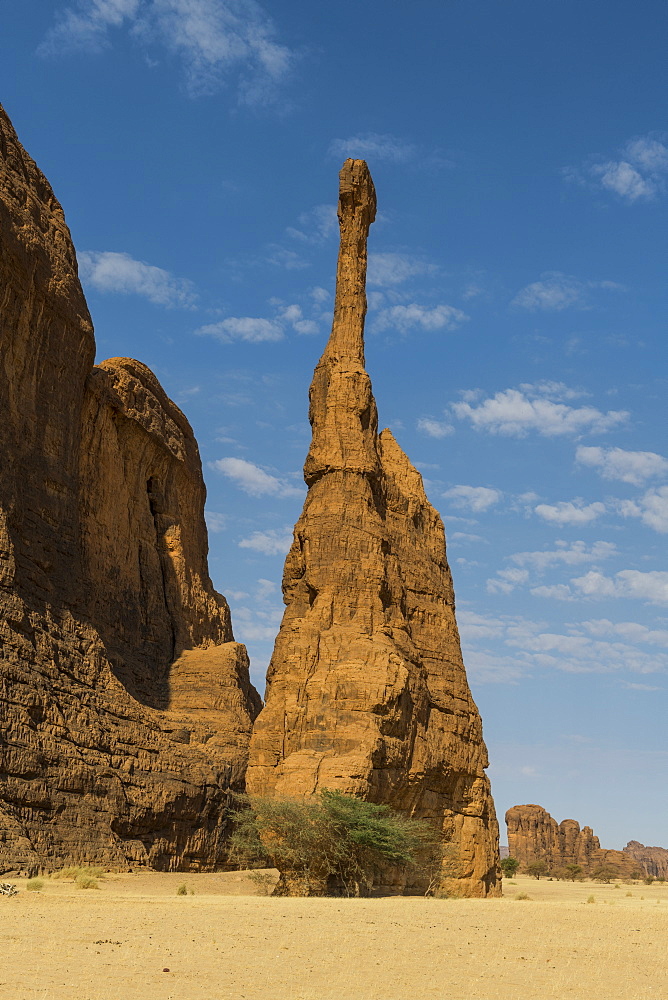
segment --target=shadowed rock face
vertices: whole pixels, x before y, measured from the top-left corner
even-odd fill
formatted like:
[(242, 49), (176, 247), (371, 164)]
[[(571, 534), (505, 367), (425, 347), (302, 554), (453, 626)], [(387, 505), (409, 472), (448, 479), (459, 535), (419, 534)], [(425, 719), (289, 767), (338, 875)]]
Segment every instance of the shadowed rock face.
[(325, 787), (356, 794), (438, 824), (451, 837), (456, 855), (451, 888), (468, 895), (497, 894), (498, 827), (485, 768), (488, 764), (479, 716), (467, 683), (455, 617), (454, 596), (441, 519), (425, 496), (421, 478), (387, 429), (378, 435), (376, 406), (364, 361), (366, 239), (377, 208), (374, 187), (365, 162), (348, 159), (341, 170), (339, 210), (341, 237), (333, 331), (315, 372), (310, 392), (311, 447), (303, 470), (309, 490), (285, 565), (283, 588), (286, 609), (268, 672), (267, 703), (255, 723), (247, 781), (249, 793), (306, 797)]
[(77, 275), (76, 258), (62, 210), (45, 178), (23, 150), (6, 115), (0, 108), (0, 513), (0, 871), (93, 860), (114, 866), (141, 863), (163, 868), (212, 867), (223, 858), (229, 786), (242, 787), (251, 724), (262, 703), (249, 682), (246, 649), (234, 642), (227, 603), (211, 586), (207, 568), (207, 540), (203, 517), (205, 492), (197, 447), (189, 424), (146, 367), (130, 359), (112, 359), (95, 368), (93, 329)]
[(613, 870), (622, 877), (629, 877), (641, 867), (629, 853), (601, 848), (599, 839), (587, 825), (581, 829), (577, 821), (568, 818), (558, 824), (545, 809), (535, 804), (513, 806), (506, 814), (505, 818), (508, 830), (509, 854), (520, 862), (522, 868), (535, 861), (545, 861), (551, 870), (563, 869), (567, 864), (578, 864), (587, 875), (604, 866)]

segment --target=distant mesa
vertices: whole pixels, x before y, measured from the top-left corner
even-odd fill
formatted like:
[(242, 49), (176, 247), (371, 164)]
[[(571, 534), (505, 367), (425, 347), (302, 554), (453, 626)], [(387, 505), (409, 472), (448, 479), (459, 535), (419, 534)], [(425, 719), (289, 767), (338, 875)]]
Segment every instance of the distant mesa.
[(446, 832), (453, 854), (444, 884), (459, 895), (498, 895), (498, 826), (485, 769), (488, 763), (480, 719), (467, 682), (455, 616), (454, 594), (441, 519), (426, 497), (420, 476), (387, 429), (378, 434), (378, 416), (364, 357), (365, 287), (368, 231), (376, 212), (376, 193), (365, 161), (348, 159), (341, 170), (338, 213), (341, 235), (332, 333), (314, 373), (310, 394), (311, 446), (303, 469), (308, 492), (285, 565), (283, 587), (286, 608), (268, 671), (266, 704), (255, 723), (246, 786), (255, 795), (309, 796), (326, 787), (389, 805), (412, 816), (429, 819)]
[(505, 817), (508, 830), (509, 856), (516, 858), (524, 869), (533, 862), (545, 861), (551, 871), (558, 872), (570, 864), (578, 864), (586, 875), (590, 875), (603, 867), (619, 877), (630, 877), (641, 875), (660, 877), (668, 877), (668, 850), (661, 848), (647, 848), (636, 841), (632, 841), (621, 851), (600, 848), (599, 839), (588, 825), (581, 829), (578, 822), (572, 819), (567, 819), (558, 824), (544, 808), (536, 804), (516, 805), (508, 810)]

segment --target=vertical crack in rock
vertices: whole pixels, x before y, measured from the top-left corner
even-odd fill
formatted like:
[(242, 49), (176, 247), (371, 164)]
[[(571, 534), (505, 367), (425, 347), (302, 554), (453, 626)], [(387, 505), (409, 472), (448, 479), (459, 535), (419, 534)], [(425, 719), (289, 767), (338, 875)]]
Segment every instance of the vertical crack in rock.
[(374, 186), (365, 161), (347, 159), (340, 173), (339, 217), (341, 236), (332, 334), (315, 371), (310, 391), (311, 444), (304, 470), (308, 493), (285, 565), (283, 587), (286, 608), (268, 672), (266, 703), (253, 728), (247, 786), (252, 795), (308, 796), (325, 787), (355, 794), (441, 826), (452, 845), (444, 881), (449, 890), (468, 895), (498, 895), (498, 826), (485, 769), (488, 763), (480, 719), (467, 683), (455, 617), (454, 596), (441, 519), (426, 497), (420, 476), (387, 429), (378, 434), (377, 410), (364, 358), (366, 240), (377, 209)]

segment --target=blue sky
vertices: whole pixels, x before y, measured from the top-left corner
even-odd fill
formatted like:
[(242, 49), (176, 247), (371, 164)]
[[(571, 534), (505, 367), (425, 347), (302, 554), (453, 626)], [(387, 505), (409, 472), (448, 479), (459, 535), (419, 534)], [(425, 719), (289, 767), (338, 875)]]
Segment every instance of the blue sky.
[(150, 365), (196, 429), (207, 481), (212, 577), (232, 606), (236, 637), (248, 644), (259, 689), (280, 619), (282, 560), (305, 493), (300, 471), (308, 445), (307, 388), (329, 330), (337, 246), (337, 172), (346, 155), (367, 158), (377, 187), (380, 217), (371, 229), (367, 358), (381, 417), (424, 475), (430, 499), (444, 516), (468, 676), (483, 717), (498, 815), (517, 802), (540, 802), (559, 820), (569, 816), (592, 826), (606, 847), (622, 847), (628, 839), (668, 846), (666, 716), (668, 652), (668, 447), (665, 442), (668, 158), (665, 66), (668, 20), (660, 0), (605, 4), (591, 0), (475, 0), (258, 4), (247, 0), (37, 0), (6, 6), (0, 43), (0, 100), (66, 209), (95, 326), (100, 358), (131, 355)]

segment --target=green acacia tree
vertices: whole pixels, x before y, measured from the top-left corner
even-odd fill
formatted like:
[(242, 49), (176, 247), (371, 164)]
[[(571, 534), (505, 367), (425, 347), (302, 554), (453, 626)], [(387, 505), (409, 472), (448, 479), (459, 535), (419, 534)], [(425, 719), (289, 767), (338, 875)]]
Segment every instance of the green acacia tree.
[(544, 860), (536, 860), (527, 865), (525, 873), (539, 880), (541, 876), (545, 876), (549, 874), (549, 868), (547, 862)]
[(517, 872), (520, 866), (520, 863), (518, 859), (511, 857), (507, 857), (500, 860), (500, 865), (502, 872), (504, 878), (513, 878)]
[(230, 860), (242, 868), (276, 867), (281, 875), (274, 894), (299, 895), (323, 895), (334, 892), (344, 895), (367, 895), (373, 884), (400, 874), (409, 875), (428, 888), (437, 882), (444, 855), (442, 836), (429, 824), (405, 818), (393, 812), (389, 807), (372, 803), (325, 788), (313, 799), (299, 800), (258, 797), (244, 800), (234, 814), (235, 827), (230, 844)]

